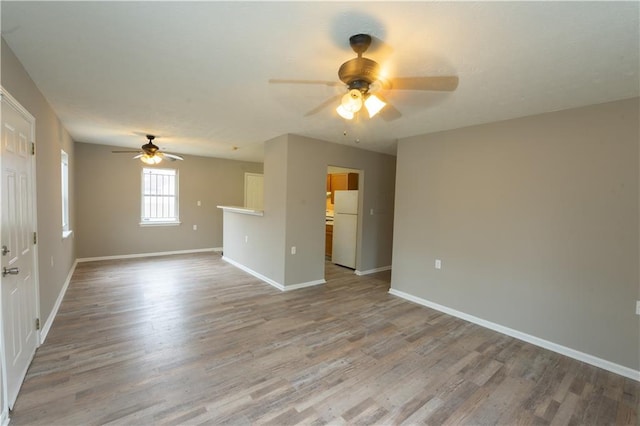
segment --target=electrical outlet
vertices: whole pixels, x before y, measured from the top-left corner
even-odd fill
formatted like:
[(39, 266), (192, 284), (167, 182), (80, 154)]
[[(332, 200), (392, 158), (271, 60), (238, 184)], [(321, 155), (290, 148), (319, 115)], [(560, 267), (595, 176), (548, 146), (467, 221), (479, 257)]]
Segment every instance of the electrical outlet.
[(194, 224), (193, 226), (193, 230), (196, 231), (197, 231), (197, 225)]
[(294, 255), (296, 254), (296, 246), (292, 246), (291, 249), (291, 254)]
[(197, 202), (197, 206), (200, 207), (201, 206), (201, 202), (199, 199)]
[(435, 262), (435, 269), (441, 269), (441, 261), (440, 259), (436, 259)]
[(636, 314), (639, 315), (640, 315), (640, 300), (636, 302)]
[(245, 239), (245, 243), (249, 242), (248, 241), (248, 237), (246, 234)]

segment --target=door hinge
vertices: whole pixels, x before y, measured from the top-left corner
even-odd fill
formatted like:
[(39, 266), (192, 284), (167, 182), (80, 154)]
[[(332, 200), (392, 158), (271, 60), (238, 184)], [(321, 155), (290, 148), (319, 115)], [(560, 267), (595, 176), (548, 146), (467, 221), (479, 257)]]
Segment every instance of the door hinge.
[(33, 232), (33, 244), (36, 245), (37, 243), (37, 232)]
[(31, 154), (34, 155), (35, 155), (35, 143), (31, 143)]
[(36, 318), (35, 322), (36, 330), (40, 330), (40, 319), (38, 318)]

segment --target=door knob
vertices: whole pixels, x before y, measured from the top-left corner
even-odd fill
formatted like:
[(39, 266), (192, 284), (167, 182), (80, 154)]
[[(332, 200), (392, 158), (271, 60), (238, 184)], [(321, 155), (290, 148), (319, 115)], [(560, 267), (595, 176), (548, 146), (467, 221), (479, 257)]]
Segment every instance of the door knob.
[(2, 274), (2, 276), (11, 275), (15, 275), (19, 274), (19, 268), (17, 267), (9, 268), (3, 267)]
[(0, 252), (1, 252), (3, 256), (7, 255), (10, 251), (7, 247), (6, 245), (3, 245), (0, 250)]

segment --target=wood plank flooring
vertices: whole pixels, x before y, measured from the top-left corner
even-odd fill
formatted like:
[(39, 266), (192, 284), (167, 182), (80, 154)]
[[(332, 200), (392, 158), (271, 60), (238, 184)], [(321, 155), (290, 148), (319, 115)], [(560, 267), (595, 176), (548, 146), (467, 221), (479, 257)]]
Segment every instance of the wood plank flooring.
[(39, 348), (11, 416), (11, 425), (137, 425), (352, 424), (503, 424), (638, 425), (639, 383), (387, 294), (390, 273), (358, 277), (347, 269), (327, 264), (327, 285), (282, 293), (221, 260), (218, 254), (208, 253), (79, 264), (46, 342)]

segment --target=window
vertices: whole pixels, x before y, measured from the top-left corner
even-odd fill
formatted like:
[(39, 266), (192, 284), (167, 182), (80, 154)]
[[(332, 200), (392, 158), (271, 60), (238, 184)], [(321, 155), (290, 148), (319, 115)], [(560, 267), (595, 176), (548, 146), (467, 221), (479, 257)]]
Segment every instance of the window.
[(179, 224), (178, 207), (178, 174), (176, 169), (142, 168), (142, 202), (141, 225), (168, 225)]
[(61, 193), (62, 215), (62, 234), (63, 238), (67, 238), (73, 232), (70, 230), (69, 217), (69, 175), (68, 154), (63, 150), (61, 150)]

